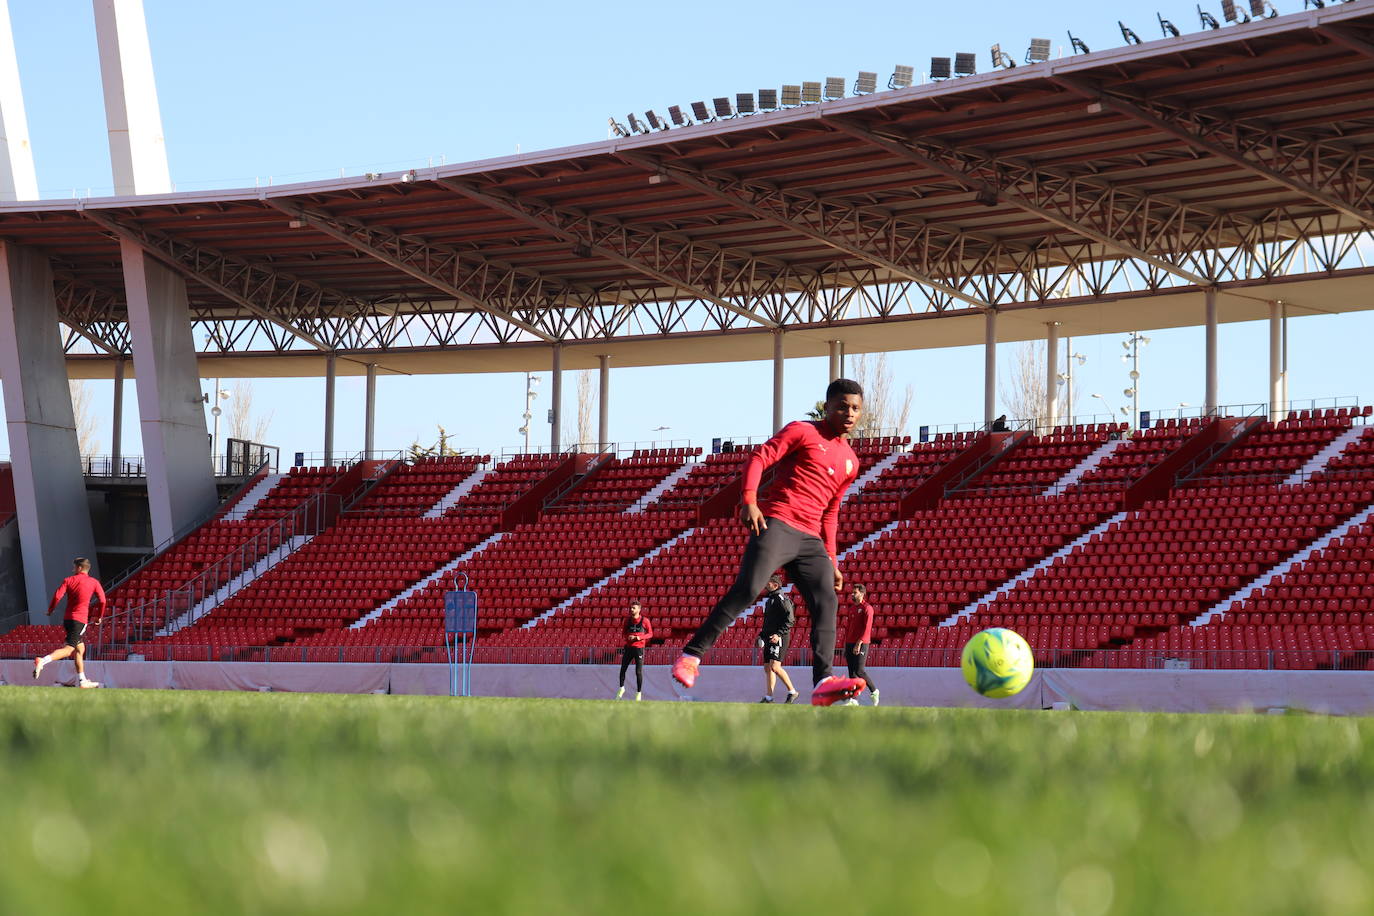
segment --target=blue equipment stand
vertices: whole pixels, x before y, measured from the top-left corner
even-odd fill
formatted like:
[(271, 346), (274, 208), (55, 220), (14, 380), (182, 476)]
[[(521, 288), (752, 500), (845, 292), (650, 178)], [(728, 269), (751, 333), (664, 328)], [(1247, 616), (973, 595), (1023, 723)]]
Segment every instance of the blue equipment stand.
[(477, 594), (467, 588), (468, 582), (464, 573), (464, 589), (445, 593), (445, 621), (446, 645), (450, 670), (450, 696), (471, 696), (471, 669), (476, 640), (478, 607)]

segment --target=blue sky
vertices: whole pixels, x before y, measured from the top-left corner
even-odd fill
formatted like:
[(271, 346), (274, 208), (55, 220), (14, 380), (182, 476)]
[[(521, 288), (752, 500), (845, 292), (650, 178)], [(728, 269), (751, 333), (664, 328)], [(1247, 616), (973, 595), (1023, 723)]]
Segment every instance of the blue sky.
[[(145, 0), (171, 172), (178, 189), (277, 183), (450, 161), (462, 161), (604, 139), (606, 118), (742, 91), (870, 69), (885, 75), (899, 62), (925, 69), (930, 56), (973, 50), (985, 68), (988, 45), (997, 41), (1019, 58), (1032, 35), (1065, 45), (1069, 29), (1095, 49), (1119, 46), (1118, 14), (1147, 40), (1157, 34), (1152, 5), (1133, 12), (1084, 2), (944, 4), (727, 3), (711, 0), (690, 5), (415, 2), (393, 5), (347, 0), (244, 0), (215, 4)], [(16, 0), (11, 11), (40, 188), (47, 197), (109, 193), (111, 177), (90, 0)], [(619, 442), (669, 437), (707, 445), (713, 435), (767, 434), (771, 418), (771, 368), (767, 362), (617, 370), (613, 374), (611, 434)], [(490, 450), (519, 444), (524, 376), (382, 377), (378, 395), (378, 446), (390, 449), (433, 438), (440, 422), (470, 445)], [(1374, 333), (1374, 316), (1360, 314), (1297, 318), (1291, 324), (1290, 397), (1370, 396), (1365, 350)], [(912, 425), (974, 422), (981, 412), (981, 348), (893, 353), (888, 360), (899, 387), (913, 386)], [(1201, 329), (1149, 332), (1152, 339), (1142, 358), (1141, 408), (1168, 408), (1202, 401)], [(321, 449), (323, 385), (314, 380), (256, 380), (257, 409), (271, 412), (269, 441), (288, 453)], [(1266, 401), (1267, 326), (1255, 324), (1222, 325), (1222, 403)], [(1077, 374), (1080, 412), (1100, 411), (1091, 391), (1120, 407), (1128, 381), (1120, 356), (1122, 335), (1076, 338), (1073, 348), (1088, 358)], [(787, 416), (799, 416), (814, 402), (827, 374), (823, 359), (798, 359), (787, 363)], [(362, 447), (363, 381), (340, 379), (336, 444), (344, 452)], [(1197, 30), (1193, 3), (1168, 0), (1158, 8), (1187, 32)], [(132, 385), (126, 399), (125, 452), (139, 450)], [(89, 382), (97, 407), (110, 403), (111, 383)], [(575, 410), (575, 378), (565, 376), (565, 413)], [(549, 405), (546, 376), (534, 411), (540, 420)], [(1280, 12), (1298, 11), (1299, 0), (1279, 0)], [(547, 425), (536, 421), (536, 442), (547, 442)], [(108, 421), (97, 434), (108, 449)], [(1002, 346), (1004, 366), (1016, 345)]]

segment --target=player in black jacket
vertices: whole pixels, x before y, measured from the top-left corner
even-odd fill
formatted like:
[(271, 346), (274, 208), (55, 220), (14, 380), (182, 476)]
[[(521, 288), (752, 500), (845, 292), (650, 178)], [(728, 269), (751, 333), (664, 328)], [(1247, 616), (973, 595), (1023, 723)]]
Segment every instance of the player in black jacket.
[(776, 573), (770, 577), (767, 584), (762, 626), (757, 645), (764, 650), (764, 671), (767, 691), (760, 702), (771, 704), (777, 678), (781, 678), (788, 691), (785, 702), (792, 703), (798, 695), (783, 665), (795, 619), (794, 604), (781, 590), (782, 581)]

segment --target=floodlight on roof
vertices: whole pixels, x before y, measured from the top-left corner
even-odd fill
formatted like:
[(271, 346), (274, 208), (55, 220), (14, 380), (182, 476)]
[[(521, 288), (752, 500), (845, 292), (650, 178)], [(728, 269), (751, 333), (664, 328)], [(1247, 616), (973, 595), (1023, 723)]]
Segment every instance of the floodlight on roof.
[(668, 113), (673, 125), (678, 126), (686, 126), (691, 123), (683, 114), (680, 106), (669, 106)]
[(778, 90), (774, 89), (760, 89), (758, 92), (758, 106), (760, 110), (770, 110), (779, 108), (778, 99)]
[(1014, 68), (1016, 65), (1015, 61), (1009, 55), (1002, 51), (999, 44), (993, 44), (990, 50), (990, 54), (994, 69), (1000, 67), (1006, 69)]
[(839, 99), (845, 97), (845, 82), (843, 78), (839, 77), (826, 77), (824, 87), (824, 98), (827, 100)]
[(649, 132), (649, 128), (639, 121), (633, 113), (627, 115), (627, 120), (631, 131), (637, 133), (645, 133)]
[(1250, 16), (1246, 11), (1238, 7), (1235, 0), (1222, 0), (1221, 6), (1222, 6), (1223, 17), (1227, 22), (1235, 24), (1242, 24), (1250, 21)]
[(1161, 14), (1157, 13), (1157, 18), (1159, 22), (1162, 32), (1165, 37), (1180, 37), (1180, 30), (1169, 20), (1165, 19)]
[(1203, 10), (1199, 4), (1196, 8), (1199, 15), (1201, 24), (1204, 28), (1219, 29), (1221, 25), (1216, 18), (1208, 12)]
[(617, 137), (626, 137), (630, 135), (629, 130), (622, 124), (618, 122), (611, 116), (608, 120), (608, 126), (611, 132)]
[(1082, 40), (1077, 38), (1071, 32), (1067, 32), (1072, 47), (1075, 53), (1091, 53), (1089, 48)]
[(914, 67), (906, 65), (896, 65), (893, 73), (888, 82), (888, 89), (895, 89), (906, 88), (912, 85), (914, 78)]
[(954, 65), (954, 72), (956, 76), (964, 76), (976, 74), (976, 57), (975, 53), (959, 52), (955, 54)]
[(1278, 15), (1277, 9), (1267, 0), (1250, 0), (1249, 4), (1252, 17), (1257, 18), (1272, 18)]
[(646, 120), (651, 128), (655, 130), (667, 130), (669, 125), (660, 119), (653, 110), (648, 110), (645, 114)]
[(1051, 41), (1048, 39), (1036, 38), (1032, 38), (1025, 57), (1027, 63), (1043, 62), (1049, 60), (1051, 48)]
[(869, 71), (859, 71), (854, 86), (854, 94), (868, 94), (876, 91), (877, 79), (877, 73)]
[(801, 92), (802, 102), (805, 103), (820, 102), (822, 97), (821, 83), (817, 81), (803, 81)]
[(950, 77), (952, 72), (952, 67), (951, 58), (947, 57), (931, 57), (929, 73), (932, 80), (946, 79)]
[(756, 113), (754, 93), (736, 93), (736, 111), (741, 115)]
[(719, 118), (724, 118), (731, 117), (735, 115), (728, 97), (715, 97), (713, 101), (715, 115)]
[(696, 101), (691, 104), (692, 113), (698, 122), (708, 122), (714, 119), (705, 103), (701, 101)]
[(803, 90), (801, 85), (797, 84), (784, 84), (781, 89), (781, 104), (785, 107), (799, 106), (803, 101)]
[(1304, 9), (1311, 8), (1321, 9), (1324, 8), (1324, 0), (1304, 0)]
[(1136, 33), (1122, 22), (1118, 19), (1118, 25), (1124, 40), (1129, 44), (1141, 44), (1142, 41)]

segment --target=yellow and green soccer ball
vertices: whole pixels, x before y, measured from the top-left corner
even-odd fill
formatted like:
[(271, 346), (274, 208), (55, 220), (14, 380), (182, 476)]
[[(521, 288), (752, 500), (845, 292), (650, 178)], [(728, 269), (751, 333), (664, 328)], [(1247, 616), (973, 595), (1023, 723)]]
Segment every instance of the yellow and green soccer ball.
[(1003, 628), (991, 628), (975, 634), (965, 645), (962, 652), (961, 665), (964, 678), (977, 693), (990, 698), (1005, 698), (1019, 693), (1030, 681), (1034, 668), (1033, 653), (1026, 641), (1014, 631)]

